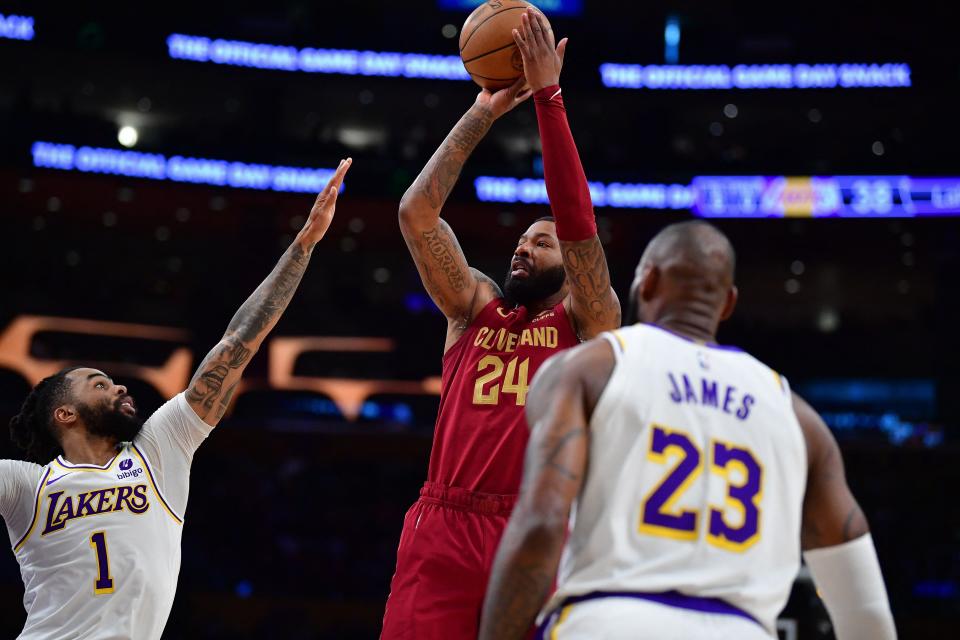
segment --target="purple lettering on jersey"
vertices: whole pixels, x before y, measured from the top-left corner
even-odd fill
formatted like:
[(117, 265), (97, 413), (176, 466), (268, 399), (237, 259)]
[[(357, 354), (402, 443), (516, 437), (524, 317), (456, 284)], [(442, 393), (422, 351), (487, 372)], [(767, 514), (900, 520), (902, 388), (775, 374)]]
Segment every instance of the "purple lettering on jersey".
[(112, 501), (113, 496), (117, 491), (117, 487), (113, 487), (100, 490), (101, 498), (98, 507), (97, 513), (104, 513), (113, 510), (114, 504)]
[(130, 496), (133, 492), (133, 487), (129, 486), (119, 486), (116, 500), (113, 511), (123, 511), (125, 503), (128, 503)]
[(760, 493), (762, 482), (762, 467), (748, 450), (719, 442), (713, 442), (713, 466), (725, 470), (732, 463), (741, 463), (746, 474), (743, 484), (738, 486), (728, 482), (728, 498), (742, 505), (743, 521), (739, 526), (729, 526), (724, 519), (722, 510), (711, 508), (709, 519), (709, 536), (738, 545), (745, 546), (752, 543), (759, 531), (760, 523), (760, 510), (756, 501)]
[(751, 408), (755, 402), (755, 398), (749, 394), (743, 396), (741, 408), (736, 411), (736, 417), (741, 420), (745, 420), (749, 415)]
[(49, 506), (47, 512), (47, 519), (45, 527), (41, 535), (45, 535), (48, 533), (62, 529), (65, 526), (66, 520), (55, 520), (54, 517), (55, 512), (60, 499), (64, 492), (60, 491), (48, 495)]
[(705, 378), (702, 381), (702, 404), (705, 406), (709, 406), (714, 408), (718, 408), (718, 404), (717, 389), (718, 385), (716, 381), (709, 380)]
[(688, 403), (697, 404), (697, 397), (696, 392), (694, 388), (686, 374), (682, 374), (682, 379), (684, 384), (685, 394), (685, 401)]
[(147, 511), (150, 505), (147, 495), (147, 485), (141, 485), (134, 486), (133, 498), (128, 503), (130, 510), (137, 514), (141, 514)]
[[(125, 485), (117, 487), (111, 487), (64, 497), (64, 491), (48, 494), (48, 506), (46, 522), (41, 536), (63, 529), (70, 520), (128, 509), (132, 513), (140, 515), (149, 509), (148, 488), (144, 483), (136, 486)], [(74, 498), (76, 498), (76, 510), (74, 506)]]
[(733, 395), (736, 388), (732, 386), (728, 386), (725, 394), (723, 406), (723, 412), (729, 414), (731, 413), (729, 409), (730, 405), (734, 399)]
[(680, 390), (673, 373), (668, 373), (668, 377), (672, 387), (671, 391), (669, 395), (671, 399), (674, 403), (678, 403), (682, 402), (683, 398), (681, 394)]
[(83, 517), (100, 513), (99, 509), (94, 510), (93, 505), (94, 498), (98, 496), (99, 491), (89, 492), (90, 493), (79, 494), (77, 497), (76, 517)]
[(641, 526), (648, 526), (675, 531), (681, 534), (695, 534), (697, 525), (697, 512), (692, 510), (682, 510), (678, 513), (671, 513), (667, 508), (671, 499), (700, 467), (700, 451), (687, 435), (681, 432), (671, 432), (655, 425), (651, 437), (650, 451), (654, 454), (662, 456), (679, 454), (679, 460), (673, 470), (649, 496), (643, 505)]

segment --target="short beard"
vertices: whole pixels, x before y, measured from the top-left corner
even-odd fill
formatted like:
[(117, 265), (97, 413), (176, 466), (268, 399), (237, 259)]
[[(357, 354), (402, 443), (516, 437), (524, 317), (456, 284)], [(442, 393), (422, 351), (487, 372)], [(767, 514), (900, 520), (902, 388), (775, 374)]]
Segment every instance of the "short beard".
[(565, 271), (561, 264), (538, 273), (530, 275), (526, 278), (519, 279), (512, 276), (512, 268), (508, 268), (503, 287), (504, 298), (510, 306), (520, 305), (529, 307), (530, 303), (542, 300), (560, 291), (565, 281)]
[(107, 402), (97, 407), (85, 406), (77, 406), (78, 413), (86, 425), (90, 435), (115, 439), (119, 442), (129, 442), (134, 440), (141, 430), (145, 420), (137, 415), (127, 415), (120, 410), (118, 405), (112, 405)]

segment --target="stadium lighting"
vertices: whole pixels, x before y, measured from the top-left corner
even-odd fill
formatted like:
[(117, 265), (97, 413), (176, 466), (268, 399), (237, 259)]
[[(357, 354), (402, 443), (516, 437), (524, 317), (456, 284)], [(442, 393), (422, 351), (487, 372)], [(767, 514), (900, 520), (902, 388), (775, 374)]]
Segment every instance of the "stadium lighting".
[(135, 146), (139, 138), (138, 131), (135, 127), (127, 125), (121, 127), (118, 132), (118, 142), (125, 147), (130, 148)]
[(855, 63), (829, 64), (742, 64), (731, 67), (727, 65), (651, 65), (604, 63), (599, 66), (603, 86), (613, 88), (675, 90), (784, 89), (906, 88), (911, 86), (911, 69), (907, 63), (866, 64)]
[(169, 157), (159, 154), (37, 141), (31, 147), (34, 167), (89, 173), (95, 173), (156, 180), (283, 192), (316, 193), (322, 190), (333, 173), (334, 169), (280, 166), (174, 155)]
[[(689, 184), (590, 182), (589, 189), (595, 206), (628, 209), (689, 210), (699, 217), (714, 218), (852, 217), (857, 218), (892, 218), (960, 215), (960, 177), (862, 176), (697, 176)], [(473, 182), (477, 199), (486, 202), (545, 204), (549, 202), (543, 179), (481, 176)]]
[(302, 48), (219, 39), (173, 33), (167, 38), (168, 54), (171, 58), (190, 61), (282, 71), (349, 75), (462, 80), (470, 79), (459, 56), (335, 49)]
[(27, 41), (33, 40), (34, 36), (34, 18), (30, 16), (10, 15), (0, 14), (0, 38)]

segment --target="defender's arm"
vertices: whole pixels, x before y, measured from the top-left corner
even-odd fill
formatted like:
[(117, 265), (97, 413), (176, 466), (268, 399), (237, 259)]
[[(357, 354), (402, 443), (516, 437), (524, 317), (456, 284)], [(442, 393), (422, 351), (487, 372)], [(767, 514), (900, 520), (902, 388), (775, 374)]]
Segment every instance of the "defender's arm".
[(582, 487), (588, 459), (588, 425), (596, 401), (608, 381), (614, 362), (609, 345), (604, 340), (596, 340), (547, 361), (535, 377), (527, 399), (526, 416), (532, 431), (527, 450), (520, 497), (498, 549), (486, 595), (479, 637), (483, 640), (520, 640), (526, 637), (548, 595), (556, 574), (567, 530), (571, 507)]
[(568, 122), (559, 84), (559, 77), (567, 42), (565, 38), (555, 47), (553, 32), (543, 15), (532, 9), (523, 14), (521, 28), (514, 31), (514, 37), (523, 56), (525, 72), (533, 91), (542, 144), (545, 182), (555, 222), (570, 293), (565, 305), (570, 313), (581, 340), (587, 340), (606, 330), (620, 327), (621, 313), (619, 301), (612, 287), (604, 251), (598, 236), (589, 188)]
[(307, 267), (314, 246), (325, 234), (333, 218), (338, 191), (353, 160), (349, 159), (341, 161), (337, 170), (317, 199), (305, 224), (274, 269), (237, 311), (218, 344), (208, 354), (195, 373), (185, 394), (186, 399), (198, 416), (211, 426), (215, 426), (222, 417), (247, 365), (288, 305)]

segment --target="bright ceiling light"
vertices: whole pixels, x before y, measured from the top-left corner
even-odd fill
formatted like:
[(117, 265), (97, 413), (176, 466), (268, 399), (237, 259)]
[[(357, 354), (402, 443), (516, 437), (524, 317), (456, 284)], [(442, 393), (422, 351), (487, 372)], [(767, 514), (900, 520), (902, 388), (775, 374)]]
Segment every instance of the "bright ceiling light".
[(120, 128), (118, 132), (118, 142), (125, 147), (130, 148), (135, 146), (138, 140), (138, 132), (135, 127), (127, 125)]

